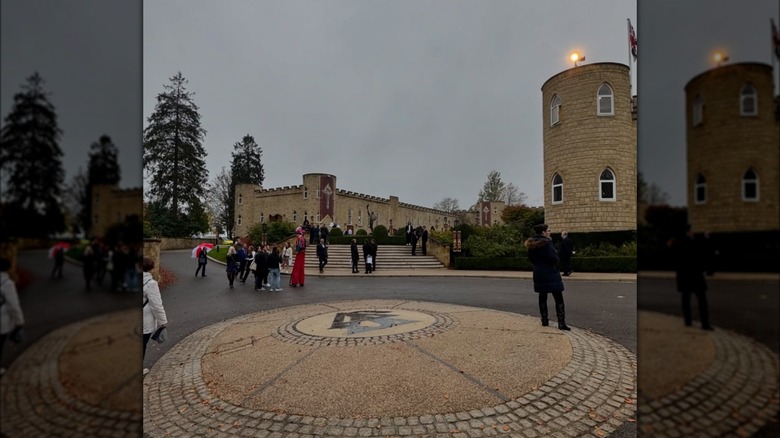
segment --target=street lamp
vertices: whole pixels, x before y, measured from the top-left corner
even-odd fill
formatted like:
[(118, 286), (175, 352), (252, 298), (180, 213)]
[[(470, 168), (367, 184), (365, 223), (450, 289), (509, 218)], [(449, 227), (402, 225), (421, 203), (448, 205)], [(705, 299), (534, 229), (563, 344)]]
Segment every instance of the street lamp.
[(570, 56), (571, 61), (574, 62), (574, 66), (576, 67), (578, 66), (578, 62), (585, 61), (585, 56), (578, 52), (573, 52)]

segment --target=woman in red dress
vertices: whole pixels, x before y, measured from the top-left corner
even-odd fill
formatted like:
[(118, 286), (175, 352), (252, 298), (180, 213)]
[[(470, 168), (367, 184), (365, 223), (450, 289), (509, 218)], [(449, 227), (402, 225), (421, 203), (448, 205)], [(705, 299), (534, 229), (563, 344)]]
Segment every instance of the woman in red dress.
[(301, 227), (296, 228), (297, 238), (294, 252), (296, 252), (293, 269), (291, 275), (289, 284), (291, 287), (304, 286), (305, 276), (305, 257), (306, 241), (303, 235), (303, 231)]

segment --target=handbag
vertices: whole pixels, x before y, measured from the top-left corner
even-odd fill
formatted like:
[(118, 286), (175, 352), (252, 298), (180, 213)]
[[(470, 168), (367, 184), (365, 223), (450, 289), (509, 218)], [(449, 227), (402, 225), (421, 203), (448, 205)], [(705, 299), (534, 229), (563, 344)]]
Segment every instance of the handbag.
[(151, 339), (159, 343), (164, 343), (167, 339), (167, 327), (165, 326), (161, 326), (163, 327), (158, 328), (151, 337)]

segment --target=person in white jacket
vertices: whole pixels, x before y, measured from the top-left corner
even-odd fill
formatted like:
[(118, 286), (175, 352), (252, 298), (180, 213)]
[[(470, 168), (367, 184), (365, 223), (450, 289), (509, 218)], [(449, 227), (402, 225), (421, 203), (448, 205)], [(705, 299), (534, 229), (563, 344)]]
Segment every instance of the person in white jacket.
[[(3, 348), (6, 341), (9, 337), (14, 338), (13, 334), (21, 329), (24, 324), (24, 318), (15, 284), (8, 273), (12, 264), (6, 259), (0, 257), (0, 359), (2, 359)], [(5, 368), (0, 368), (0, 377), (5, 373)]]
[[(166, 326), (168, 322), (162, 301), (159, 286), (157, 281), (153, 279), (151, 271), (154, 267), (154, 261), (148, 257), (144, 257), (143, 262), (143, 350), (144, 358), (148, 342), (154, 332), (159, 328)], [(144, 375), (150, 371), (147, 367), (142, 370)]]

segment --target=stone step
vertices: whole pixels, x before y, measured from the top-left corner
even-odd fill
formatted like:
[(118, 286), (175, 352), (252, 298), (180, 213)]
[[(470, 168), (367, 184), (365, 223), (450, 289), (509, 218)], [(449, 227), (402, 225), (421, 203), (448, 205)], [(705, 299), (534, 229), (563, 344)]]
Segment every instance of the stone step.
[[(389, 245), (387, 246), (379, 246), (378, 250), (377, 265), (380, 269), (445, 269), (444, 265), (432, 255), (423, 256), (418, 246), (416, 257), (411, 255), (411, 247), (404, 245)], [(335, 268), (351, 269), (351, 251), (349, 245), (328, 245), (328, 264), (326, 269)], [(311, 245), (307, 248), (306, 267), (316, 269), (318, 266), (318, 259), (316, 255), (316, 247)], [(358, 263), (361, 268), (365, 265), (362, 252), (362, 246), (359, 246), (359, 255), (360, 259)], [(291, 266), (294, 262), (295, 256), (292, 257)]]

